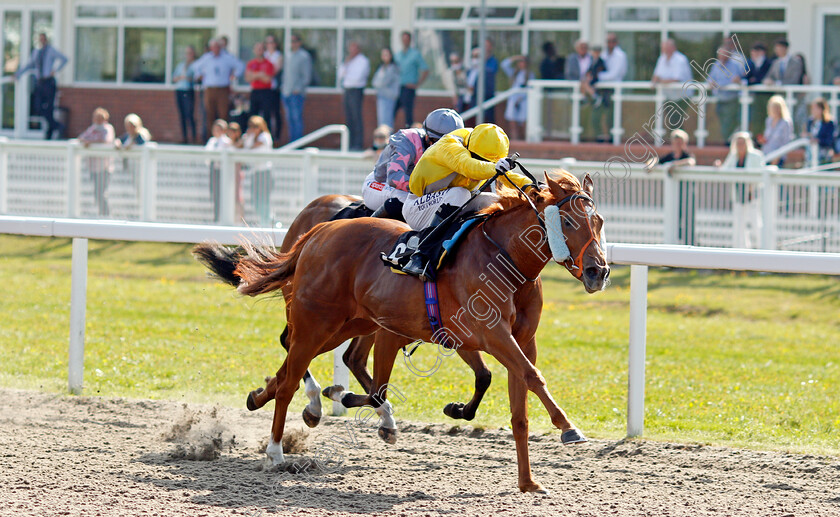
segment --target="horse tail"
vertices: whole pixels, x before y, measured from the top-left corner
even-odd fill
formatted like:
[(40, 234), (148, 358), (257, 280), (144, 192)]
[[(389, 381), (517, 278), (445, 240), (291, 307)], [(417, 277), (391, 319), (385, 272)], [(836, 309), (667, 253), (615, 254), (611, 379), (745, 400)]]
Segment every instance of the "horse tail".
[(304, 246), (323, 224), (320, 224), (299, 238), (289, 251), (284, 253), (264, 250), (254, 251), (249, 249), (247, 255), (241, 258), (233, 273), (241, 280), (237, 290), (243, 295), (254, 296), (274, 291), (281, 288), (291, 281), (296, 269), (297, 263)]
[(229, 248), (216, 243), (202, 243), (197, 245), (193, 248), (192, 252), (196, 259), (211, 271), (212, 275), (219, 280), (237, 288), (240, 284), (240, 277), (235, 275), (235, 270), (239, 262), (246, 253), (243, 247)]

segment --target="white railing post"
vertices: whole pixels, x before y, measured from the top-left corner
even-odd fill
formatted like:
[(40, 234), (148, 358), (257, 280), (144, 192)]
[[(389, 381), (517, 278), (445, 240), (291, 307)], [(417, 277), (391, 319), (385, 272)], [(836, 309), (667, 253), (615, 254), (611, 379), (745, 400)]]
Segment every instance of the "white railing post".
[(526, 141), (531, 142), (538, 142), (542, 141), (543, 135), (543, 121), (542, 112), (544, 101), (544, 91), (542, 85), (538, 83), (536, 84), (529, 84), (527, 90), (527, 110)]
[(779, 199), (779, 184), (769, 170), (764, 170), (762, 176), (763, 190), (761, 193), (761, 203), (762, 223), (761, 232), (759, 236), (761, 249), (777, 249), (775, 230)]
[(708, 131), (706, 127), (706, 120), (707, 122), (706, 114), (707, 110), (706, 107), (708, 103), (702, 101), (695, 104), (697, 109), (697, 128), (695, 131), (695, 136), (698, 148), (702, 148), (705, 147), (705, 142), (708, 135)]
[(236, 190), (235, 165), (229, 149), (225, 148), (221, 150), (221, 158), (219, 162), (219, 183), (216, 188), (218, 189), (219, 209), (219, 223), (223, 225), (233, 225), (238, 222), (235, 219), (235, 202), (237, 194)]
[[(350, 341), (345, 341), (334, 350), (333, 355), (334, 364), (333, 365), (334, 370), (333, 375), (333, 385), (339, 385), (344, 386), (345, 390), (349, 390), (350, 375), (348, 367), (344, 364), (343, 355), (349, 346)], [(333, 400), (332, 407), (332, 416), (341, 416), (346, 414), (346, 408), (339, 402)]]
[(71, 276), (70, 338), (69, 342), (68, 387), (71, 394), (81, 394), (83, 385), (84, 344), (85, 332), (86, 296), (87, 276), (88, 240), (84, 238), (73, 238), (72, 243)]
[(141, 168), (140, 172), (141, 178), (140, 184), (142, 205), (141, 206), (141, 216), (142, 220), (151, 222), (156, 220), (157, 175), (156, 143), (149, 143), (141, 147)]
[(571, 98), (572, 102), (572, 110), (570, 134), (571, 143), (576, 144), (580, 142), (580, 137), (583, 130), (580, 119), (581, 103), (583, 96), (580, 91), (580, 83), (577, 82), (573, 85)]
[(346, 125), (342, 125), (339, 130), (340, 136), (340, 152), (344, 153), (348, 152), (349, 148), (349, 129)]
[(307, 148), (304, 150), (303, 169), (303, 175), (301, 179), (302, 200), (301, 209), (313, 200), (319, 196), (319, 177), (318, 150), (315, 148)]
[(658, 83), (655, 87), (655, 107), (654, 114), (655, 122), (654, 129), (656, 134), (659, 138), (658, 142), (664, 141), (665, 132), (663, 124), (663, 114), (662, 109), (665, 102), (666, 101), (662, 85)]
[(666, 172), (663, 173), (663, 243), (668, 244), (676, 244), (678, 240), (679, 204), (681, 200), (679, 194), (679, 181)]
[(622, 122), (623, 96), (623, 88), (620, 83), (615, 86), (614, 94), (612, 99), (613, 113), (612, 129), (611, 130), (613, 145), (621, 145), (622, 137), (624, 132)]
[(4, 214), (8, 213), (8, 184), (9, 170), (8, 172), (9, 163), (8, 159), (9, 155), (7, 147), (8, 139), (5, 137), (0, 137), (0, 214)]
[(810, 144), (809, 148), (810, 154), (810, 161), (809, 166), (812, 168), (817, 168), (819, 165), (819, 144), (815, 142)]
[[(753, 101), (753, 97), (750, 95), (746, 85), (742, 85), (740, 89), (739, 101), (740, 103), (740, 131), (749, 131), (749, 121), (750, 106)], [(724, 135), (724, 140), (727, 140), (728, 135)]]
[(79, 217), (81, 212), (81, 164), (78, 155), (78, 141), (72, 140), (67, 143), (66, 165), (67, 175), (67, 208), (66, 212), (68, 217)]
[(627, 437), (636, 437), (643, 435), (644, 423), (645, 362), (646, 356), (646, 321), (648, 278), (648, 266), (642, 265), (631, 265), (630, 310), (629, 335), (628, 399), (627, 406)]

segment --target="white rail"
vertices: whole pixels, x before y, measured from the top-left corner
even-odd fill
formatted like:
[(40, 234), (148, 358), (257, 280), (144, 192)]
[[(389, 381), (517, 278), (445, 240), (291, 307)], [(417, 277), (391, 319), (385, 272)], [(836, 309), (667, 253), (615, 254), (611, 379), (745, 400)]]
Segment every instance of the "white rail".
[(277, 150), (282, 151), (286, 151), (300, 149), (309, 144), (332, 134), (338, 133), (340, 136), (340, 152), (348, 152), (349, 146), (349, 129), (346, 125), (340, 124), (332, 124), (320, 128), (294, 141), (288, 143)]
[[(628, 385), (628, 409), (627, 436), (642, 436), (644, 426), (644, 389), (646, 345), (647, 279), (648, 267), (655, 266), (810, 274), (840, 275), (840, 254), (704, 248), (677, 246), (607, 244), (607, 256), (609, 263), (631, 265)], [(87, 239), (169, 242), (197, 242), (210, 239), (229, 244), (237, 244), (247, 239), (261, 243), (282, 241), (286, 230), (270, 229), (251, 229), (134, 223), (111, 221), (88, 221), (0, 216), (0, 233), (73, 238), (70, 339), (69, 346), (68, 388), (73, 394), (82, 392), (87, 268)], [(348, 382), (349, 374), (341, 359), (344, 347), (334, 351), (334, 383)], [(340, 407), (334, 403), (334, 413), (340, 413)]]

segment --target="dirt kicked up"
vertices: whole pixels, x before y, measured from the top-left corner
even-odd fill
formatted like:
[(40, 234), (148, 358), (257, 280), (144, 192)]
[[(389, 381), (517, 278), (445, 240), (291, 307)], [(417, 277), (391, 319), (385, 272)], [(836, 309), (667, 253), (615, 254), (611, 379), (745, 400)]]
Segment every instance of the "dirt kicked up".
[(536, 479), (552, 491), (550, 495), (520, 494), (517, 488), (514, 445), (509, 431), (401, 422), (397, 445), (387, 445), (376, 436), (375, 417), (368, 421), (325, 417), (318, 429), (306, 429), (297, 413), (287, 423), (287, 466), (267, 468), (263, 458), (272, 410), (250, 413), (245, 410), (157, 401), (74, 397), (0, 389), (0, 515), (168, 516), (353, 515), (435, 516), (439, 515), (514, 516), (724, 516), (840, 516), (840, 459), (703, 446), (640, 441), (595, 441), (576, 447), (562, 447), (556, 434), (531, 437), (531, 456)]

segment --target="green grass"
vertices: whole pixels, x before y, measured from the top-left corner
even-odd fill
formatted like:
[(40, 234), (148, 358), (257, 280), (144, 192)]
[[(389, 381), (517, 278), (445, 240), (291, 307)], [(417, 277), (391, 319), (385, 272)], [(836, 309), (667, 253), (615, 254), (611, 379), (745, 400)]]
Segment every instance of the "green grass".
[[(645, 436), (649, 438), (840, 454), (840, 278), (695, 272), (651, 269), (649, 287)], [(85, 394), (176, 399), (243, 406), (245, 395), (280, 366), (284, 354), (277, 339), (285, 321), (282, 302), (277, 299), (241, 299), (233, 290), (208, 280), (202, 267), (190, 257), (189, 246), (90, 241), (85, 362)], [(554, 396), (576, 424), (593, 437), (614, 438), (623, 436), (626, 418), (626, 390), (629, 268), (614, 268), (612, 286), (605, 292), (590, 296), (562, 268), (552, 265), (543, 274), (546, 305), (538, 335), (540, 367)], [(2, 236), (0, 240), (0, 315), (0, 382), (1, 386), (65, 392), (66, 384), (70, 280), (70, 244), (68, 240)], [(416, 378), (399, 359), (391, 382), (405, 395), (405, 402), (392, 398), (398, 418), (451, 423), (440, 411), (449, 401), (465, 401), (472, 394), (473, 374), (457, 357), (450, 357), (430, 378)], [(490, 427), (509, 425), (505, 370), (490, 357), (494, 381), (472, 425)], [(543, 432), (551, 427), (545, 411), (533, 395), (529, 398), (532, 427)], [(328, 385), (332, 375), (332, 357), (322, 355), (311, 368), (323, 386)], [(435, 348), (423, 345), (415, 356), (415, 363), (426, 368), (434, 362)], [(304, 403), (301, 389), (292, 407), (297, 413)]]

